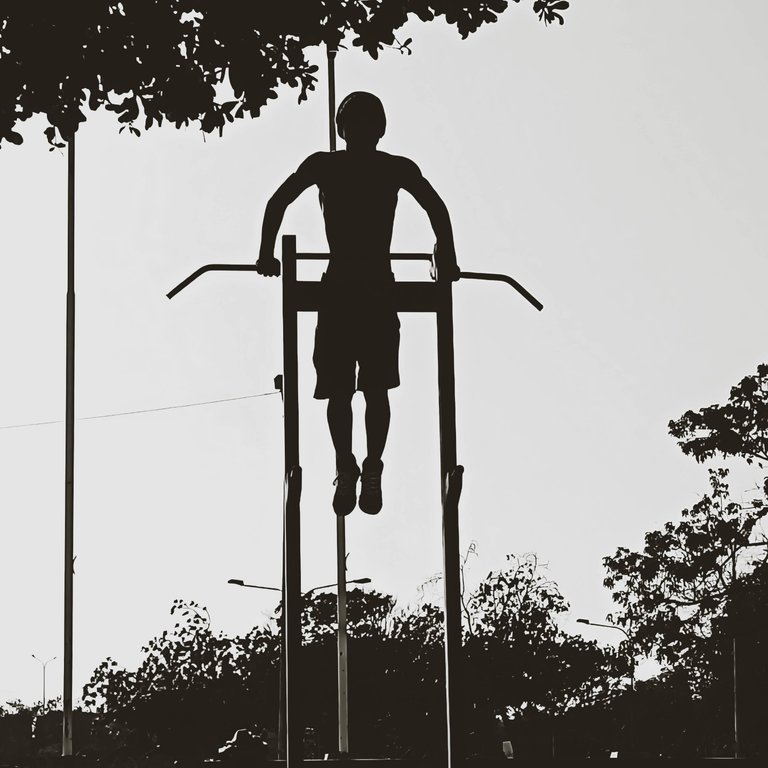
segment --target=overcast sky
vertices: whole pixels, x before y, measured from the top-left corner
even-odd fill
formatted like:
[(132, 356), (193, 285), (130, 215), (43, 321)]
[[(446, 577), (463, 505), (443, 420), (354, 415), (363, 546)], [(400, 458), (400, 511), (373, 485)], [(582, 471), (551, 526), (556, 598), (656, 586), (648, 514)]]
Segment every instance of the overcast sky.
[[(458, 455), (466, 470), (461, 507), (463, 546), (476, 542), (470, 582), (503, 565), (505, 554), (536, 552), (573, 606), (564, 626), (607, 641), (612, 633), (574, 625), (580, 615), (600, 621), (611, 608), (601, 561), (619, 546), (640, 547), (643, 533), (678, 515), (706, 491), (706, 469), (680, 454), (665, 425), (686, 410), (726, 399), (729, 387), (765, 361), (768, 122), (764, 94), (768, 6), (762, 0), (584, 1), (572, 3), (565, 27), (543, 27), (524, 2), (464, 42), (445, 23), (413, 24), (401, 35), (414, 37), (412, 57), (388, 51), (376, 63), (352, 49), (337, 58), (337, 91), (370, 90), (382, 97), (390, 122), (381, 149), (413, 158), (444, 198), (452, 214), (460, 265), (466, 270), (505, 272), (517, 278), (546, 305), (539, 314), (504, 285), (463, 281), (455, 286)], [(113, 116), (95, 113), (77, 136), (77, 415), (82, 417), (269, 392), (281, 364), (279, 283), (248, 274), (209, 275), (169, 302), (164, 293), (208, 261), (253, 262), (264, 204), (276, 186), (311, 152), (327, 147), (325, 78), (301, 107), (289, 89), (256, 120), (229, 125), (222, 140), (192, 130), (152, 129), (139, 139), (119, 134)], [(273, 610), (274, 595), (226, 585), (231, 576), (274, 587), (280, 584), (282, 425), (280, 397), (274, 395), (213, 405), (79, 422), (76, 434), (75, 694), (104, 656), (135, 666), (143, 643), (169, 626), (173, 598), (194, 599), (209, 608), (215, 629), (242, 633)], [(47, 149), (40, 120), (28, 122), (23, 147), (4, 146), (0, 154), (0, 230), (2, 234), (0, 426), (63, 419), (66, 255), (66, 156)], [(30, 655), (62, 657), (64, 426), (58, 424), (0, 431), (0, 622), (0, 699), (39, 699), (39, 668)], [(419, 599), (419, 586), (441, 570), (435, 347), (432, 318), (404, 315), (400, 387), (392, 394), (393, 424), (385, 458), (384, 511), (375, 519), (356, 512), (348, 521), (349, 576), (366, 576), (405, 605)], [(304, 588), (335, 581), (333, 457), (322, 405), (312, 400), (312, 316), (300, 319)], [(300, 251), (325, 248), (316, 193), (310, 190), (290, 210), (282, 231), (297, 234)], [(430, 251), (434, 240), (424, 213), (402, 194), (393, 249)], [(49, 665), (48, 694), (61, 692), (61, 662)]]

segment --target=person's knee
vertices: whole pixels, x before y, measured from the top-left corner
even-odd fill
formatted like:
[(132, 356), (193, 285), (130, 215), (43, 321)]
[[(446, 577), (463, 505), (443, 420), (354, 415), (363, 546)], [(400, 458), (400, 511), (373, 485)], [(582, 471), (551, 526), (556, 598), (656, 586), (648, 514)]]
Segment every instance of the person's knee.
[(387, 406), (389, 403), (388, 390), (384, 388), (376, 389), (378, 388), (373, 388), (364, 390), (364, 395), (367, 405), (380, 406)]
[(330, 408), (337, 409), (351, 407), (352, 398), (354, 393), (345, 391), (339, 391), (331, 394), (328, 399), (328, 407)]
[(366, 402), (366, 420), (375, 420), (388, 421), (390, 413), (390, 407), (388, 394), (388, 390), (384, 389), (378, 389), (374, 390), (368, 390), (364, 393)]

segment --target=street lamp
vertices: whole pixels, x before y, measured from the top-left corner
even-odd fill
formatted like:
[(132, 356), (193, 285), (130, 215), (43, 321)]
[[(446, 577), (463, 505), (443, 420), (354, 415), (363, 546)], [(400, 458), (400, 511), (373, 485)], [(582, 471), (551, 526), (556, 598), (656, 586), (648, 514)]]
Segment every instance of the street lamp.
[[(285, 688), (284, 669), (284, 655), (285, 651), (282, 622), (281, 624), (281, 646), (279, 662), (279, 698), (278, 741), (278, 759), (284, 758), (285, 728), (284, 697)], [(345, 654), (339, 656), (338, 681), (338, 691), (339, 701), (346, 703), (347, 689), (347, 672)], [(347, 628), (346, 623), (346, 610), (339, 611), (339, 622), (338, 631), (340, 648), (346, 649)], [(271, 591), (284, 592), (281, 588), (246, 583), (241, 579), (229, 579), (227, 583), (242, 587)], [(339, 582), (312, 587), (301, 595), (304, 599), (308, 598), (316, 591), (338, 586)], [(340, 742), (346, 744), (347, 740), (347, 724), (345, 718), (340, 718), (339, 728)], [(343, 584), (371, 584), (371, 579), (367, 577), (343, 581)], [(346, 589), (340, 592), (346, 597)]]
[(227, 583), (238, 586), (258, 589), (274, 591), (282, 592), (283, 591), (279, 588), (268, 586), (249, 584), (244, 583), (244, 581), (240, 579), (229, 579)]
[[(282, 592), (281, 588), (246, 583), (240, 579), (229, 579), (227, 583), (238, 586), (257, 589)], [(303, 593), (303, 597), (309, 597), (314, 592), (320, 590), (338, 586), (337, 582), (313, 587)], [(371, 583), (371, 579), (367, 577), (356, 579), (348, 580), (344, 583), (349, 584), (367, 584)]]
[(627, 640), (629, 645), (630, 667), (630, 690), (631, 688), (629, 711), (629, 742), (630, 750), (634, 749), (634, 709), (635, 675), (635, 662), (634, 643), (632, 638), (628, 632), (621, 626), (613, 624), (597, 623), (585, 618), (579, 618), (575, 621), (581, 624), (617, 630), (623, 633)]
[(44, 661), (36, 656), (35, 654), (31, 654), (33, 658), (39, 662), (42, 666), (42, 704), (41, 713), (44, 714), (46, 707), (46, 665), (58, 657), (52, 657), (48, 660)]

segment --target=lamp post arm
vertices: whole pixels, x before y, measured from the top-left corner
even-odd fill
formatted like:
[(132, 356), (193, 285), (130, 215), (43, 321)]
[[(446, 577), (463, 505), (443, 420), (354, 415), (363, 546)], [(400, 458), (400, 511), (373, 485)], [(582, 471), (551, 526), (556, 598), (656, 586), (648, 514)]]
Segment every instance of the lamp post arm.
[(606, 628), (610, 628), (615, 629), (623, 633), (631, 645), (633, 644), (632, 638), (627, 631), (623, 628), (617, 625), (611, 624), (606, 624), (589, 621), (589, 626), (596, 626)]
[(259, 585), (243, 583), (244, 584), (238, 585), (243, 587), (264, 590), (281, 592), (280, 588), (268, 586)]

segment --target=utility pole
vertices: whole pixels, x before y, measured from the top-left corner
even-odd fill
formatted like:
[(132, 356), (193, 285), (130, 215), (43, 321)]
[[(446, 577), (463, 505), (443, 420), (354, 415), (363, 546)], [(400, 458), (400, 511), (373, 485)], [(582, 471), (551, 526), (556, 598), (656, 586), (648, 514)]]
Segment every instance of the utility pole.
[[(348, 689), (347, 610), (346, 569), (346, 548), (345, 517), (339, 514), (336, 521), (337, 533), (337, 665), (338, 749), (341, 758), (349, 753)], [(328, 43), (327, 48), (328, 82), (328, 108), (329, 148), (331, 152), (336, 152), (336, 131), (335, 120), (336, 104), (335, 81), (335, 58), (338, 51)]]
[(75, 410), (74, 396), (75, 384), (75, 141), (74, 133), (68, 142), (68, 244), (67, 253), (68, 259), (66, 309), (66, 374), (65, 445), (65, 528), (64, 563), (64, 632), (62, 756), (72, 756), (73, 750), (72, 721), (73, 629), (74, 501), (74, 432)]
[[(733, 744), (734, 758), (740, 758), (739, 721), (738, 710), (738, 693), (737, 670), (737, 640), (734, 626), (732, 633), (732, 657), (733, 679)], [(737, 578), (736, 545), (734, 544), (732, 548), (731, 567), (731, 592), (734, 593)]]

